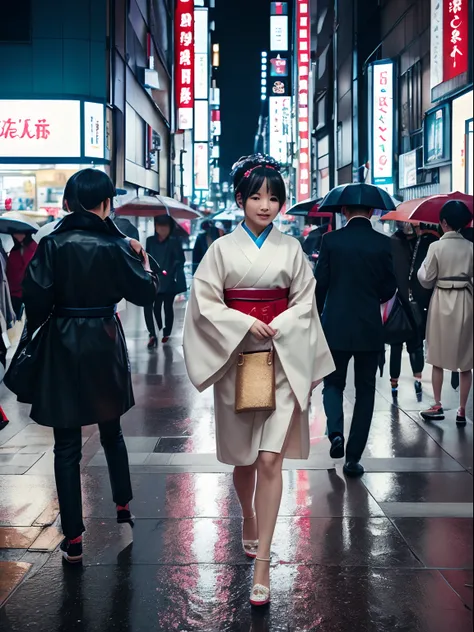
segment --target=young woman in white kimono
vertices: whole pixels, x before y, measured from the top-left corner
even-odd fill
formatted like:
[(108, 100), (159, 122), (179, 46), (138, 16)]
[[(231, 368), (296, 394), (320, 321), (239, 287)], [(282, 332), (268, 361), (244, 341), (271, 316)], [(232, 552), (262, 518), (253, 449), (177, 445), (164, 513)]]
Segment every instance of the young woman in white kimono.
[(450, 201), (443, 206), (440, 215), (440, 223), (444, 233), (441, 239), (430, 246), (427, 256), (418, 272), (418, 279), (423, 287), (434, 290), (428, 311), (427, 332), (427, 362), (433, 366), (432, 380), (435, 402), (433, 406), (420, 413), (424, 420), (441, 420), (445, 418), (441, 397), (445, 369), (456, 372), (460, 370), (460, 407), (457, 413), (456, 421), (458, 426), (462, 427), (466, 425), (466, 406), (472, 383), (473, 355), (473, 245), (458, 232), (472, 221), (472, 216), (466, 205), (459, 201)]
[[(213, 242), (196, 272), (185, 319), (184, 336), (185, 360), (190, 379), (199, 391), (214, 385), (217, 451), (219, 461), (234, 465), (234, 484), (242, 508), (244, 553), (256, 560), (251, 600), (252, 605), (264, 605), (270, 601), (269, 581), (271, 544), (282, 495), (282, 458), (307, 459), (310, 451), (308, 409), (311, 392), (315, 385), (334, 370), (334, 364), (321, 327), (315, 301), (315, 280), (309, 264), (297, 240), (280, 232), (272, 223), (286, 202), (285, 186), (277, 163), (271, 158), (258, 155), (242, 159), (234, 166), (233, 177), (236, 202), (245, 211), (245, 220), (234, 232)], [(273, 345), (275, 351), (276, 407), (274, 412), (235, 413), (235, 393), (236, 369), (239, 353), (268, 349)]]

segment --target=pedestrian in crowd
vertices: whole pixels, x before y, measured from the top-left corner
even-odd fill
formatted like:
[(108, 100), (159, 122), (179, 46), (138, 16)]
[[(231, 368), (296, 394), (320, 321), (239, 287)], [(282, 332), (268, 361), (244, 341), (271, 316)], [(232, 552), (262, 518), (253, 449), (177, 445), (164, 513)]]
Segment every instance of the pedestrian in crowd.
[[(8, 339), (8, 331), (13, 325), (15, 321), (15, 314), (12, 305), (6, 272), (7, 256), (3, 248), (2, 242), (0, 240), (0, 383), (2, 382), (6, 364), (6, 358)], [(2, 407), (0, 405), (0, 430), (6, 427), (9, 421)]]
[(444, 234), (438, 242), (431, 245), (426, 258), (419, 270), (418, 277), (422, 287), (434, 290), (428, 313), (427, 334), (427, 362), (433, 366), (432, 381), (435, 402), (433, 406), (421, 413), (423, 420), (443, 420), (445, 416), (441, 398), (444, 374), (444, 369), (454, 372), (460, 371), (460, 405), (456, 420), (459, 427), (466, 424), (466, 406), (472, 383), (473, 352), (473, 245), (459, 233), (473, 218), (465, 203), (457, 201), (448, 201), (443, 207), (440, 214), (440, 223)]
[[(256, 559), (250, 602), (257, 606), (270, 602), (270, 556), (272, 539), (281, 501), (283, 458), (308, 459), (310, 448), (308, 414), (309, 398), (314, 385), (333, 370), (334, 366), (320, 323), (314, 298), (315, 284), (311, 269), (298, 241), (282, 233), (272, 224), (286, 201), (285, 185), (277, 163), (269, 157), (256, 155), (242, 159), (234, 166), (233, 179), (236, 202), (245, 214), (245, 221), (231, 233), (212, 243), (195, 274), (184, 327), (184, 354), (189, 377), (200, 392), (213, 384), (218, 459), (235, 467), (233, 477), (243, 516), (243, 549), (246, 555)], [(252, 361), (262, 362), (256, 369)]]
[[(69, 562), (79, 562), (82, 558), (82, 534), (85, 530), (82, 517), (80, 469), (81, 453), (81, 427), (99, 423), (100, 437), (107, 461), (118, 523), (134, 523), (129, 506), (132, 495), (127, 452), (120, 425), (120, 417), (134, 405), (130, 368), (123, 330), (115, 314), (115, 306), (122, 298), (142, 306), (153, 302), (156, 291), (156, 279), (149, 266), (148, 257), (144, 250), (138, 256), (108, 217), (114, 192), (113, 184), (104, 172), (87, 168), (75, 175), (74, 198), (67, 200), (71, 212), (52, 233), (41, 240), (38, 250), (27, 271), (23, 285), (23, 297), (26, 309), (28, 345), (38, 339), (36, 353), (40, 367), (30, 385), (31, 417), (36, 423), (54, 428), (55, 474), (62, 526), (65, 538), (61, 545), (63, 556)], [(31, 335), (39, 328), (39, 333), (31, 341)]]
[[(398, 230), (391, 237), (393, 259), (398, 288), (398, 294), (402, 303), (413, 322), (413, 336), (405, 341), (410, 360), (414, 381), (415, 393), (420, 397), (422, 393), (422, 375), (424, 367), (424, 345), (427, 316), (432, 290), (423, 288), (418, 280), (417, 273), (422, 263), (425, 259), (430, 245), (439, 239), (430, 231), (423, 231), (419, 223), (413, 224), (406, 222), (400, 222)], [(401, 372), (403, 344), (391, 345), (390, 360), (390, 375), (392, 394), (396, 398), (398, 394), (398, 383)]]
[(303, 244), (303, 250), (306, 255), (310, 256), (314, 254), (319, 253), (321, 246), (323, 237), (328, 231), (329, 233), (332, 225), (328, 222), (319, 226), (310, 232), (307, 236)]
[(26, 270), (37, 249), (37, 245), (35, 242), (31, 233), (16, 233), (12, 235), (14, 244), (12, 249), (9, 254), (7, 264), (7, 277), (11, 296), (11, 300), (16, 317), (16, 320), (20, 321), (23, 315), (24, 303), (22, 293), (22, 284)]
[[(323, 400), (327, 419), (328, 436), (331, 442), (330, 454), (332, 458), (346, 457), (344, 472), (349, 476), (359, 476), (365, 473), (360, 461), (368, 439), (374, 408), (376, 375), (380, 355), (384, 348), (384, 335), (380, 309), (380, 304), (389, 300), (395, 294), (397, 287), (393, 266), (390, 239), (373, 229), (370, 219), (373, 211), (363, 206), (341, 208), (347, 220), (345, 227), (324, 236), (315, 273), (317, 284), (316, 292), (319, 311), (322, 315), (322, 323), (337, 369), (324, 380)], [(349, 361), (354, 357), (356, 399), (349, 439), (345, 452), (343, 398)]]
[[(173, 233), (175, 224), (171, 217), (164, 215), (155, 217), (155, 234), (147, 238), (146, 245), (146, 251), (152, 258), (152, 265), (156, 262), (159, 267), (154, 271), (160, 274), (160, 288), (153, 305), (145, 306), (145, 320), (149, 335), (148, 349), (156, 349), (158, 342), (154, 320), (155, 318), (159, 331), (163, 331), (162, 343), (167, 343), (172, 332), (174, 321), (174, 302), (177, 295), (187, 291), (187, 286), (184, 271), (185, 257), (181, 242)], [(164, 328), (163, 325), (163, 310), (164, 312)]]
[[(474, 242), (474, 230), (472, 226), (467, 226), (458, 232), (466, 239), (472, 243)], [(451, 377), (451, 385), (456, 392), (459, 388), (460, 380), (459, 376), (459, 372), (452, 372)]]
[[(4, 341), (3, 336), (6, 332), (5, 325), (5, 321), (0, 313), (0, 383), (2, 382), (5, 371), (6, 365), (6, 358), (7, 348)], [(2, 406), (0, 406), (0, 430), (2, 430), (9, 424), (9, 420)]]
[(195, 273), (204, 256), (211, 245), (215, 241), (224, 234), (225, 230), (220, 230), (214, 223), (206, 219), (201, 226), (202, 231), (197, 236), (193, 250), (192, 260), (193, 266), (193, 274)]

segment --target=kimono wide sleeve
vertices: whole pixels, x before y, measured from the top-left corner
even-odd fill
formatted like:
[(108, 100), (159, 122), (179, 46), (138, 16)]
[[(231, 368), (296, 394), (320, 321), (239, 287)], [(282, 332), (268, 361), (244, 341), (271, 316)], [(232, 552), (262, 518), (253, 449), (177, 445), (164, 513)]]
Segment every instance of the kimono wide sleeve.
[(298, 249), (294, 262), (293, 276), (290, 288), (289, 308), (273, 320), (271, 326), (278, 331), (274, 341), (274, 346), (291, 387), (302, 410), (306, 410), (312, 388), (336, 369), (320, 321), (315, 298), (315, 289), (316, 283), (311, 269), (301, 248)]
[(235, 358), (236, 351), (255, 321), (254, 317), (249, 316), (227, 307), (224, 302), (225, 265), (217, 241), (208, 250), (195, 274), (185, 318), (183, 343), (185, 362), (190, 380), (199, 391), (204, 390), (215, 383), (224, 375)]

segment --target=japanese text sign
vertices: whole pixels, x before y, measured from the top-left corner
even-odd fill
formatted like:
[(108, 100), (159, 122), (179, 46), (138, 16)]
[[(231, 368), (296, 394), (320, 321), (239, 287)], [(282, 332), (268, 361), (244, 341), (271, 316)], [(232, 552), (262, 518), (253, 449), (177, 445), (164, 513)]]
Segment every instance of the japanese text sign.
[(0, 100), (0, 157), (15, 158), (76, 158), (81, 156), (81, 109), (79, 101), (48, 100)]
[(468, 45), (468, 0), (444, 0), (443, 15), (443, 81), (447, 81), (467, 71), (468, 67), (469, 52)]
[(178, 129), (191, 129), (193, 125), (194, 84), (194, 0), (177, 0), (176, 4), (175, 25), (175, 49), (176, 53), (175, 68), (176, 104), (178, 112)]
[(372, 125), (373, 151), (373, 172), (374, 184), (389, 184), (393, 182), (393, 156), (394, 148), (393, 144), (394, 128), (393, 72), (393, 62), (389, 61), (373, 65), (373, 101), (372, 108), (373, 112)]
[(298, 131), (299, 165), (298, 173), (297, 196), (298, 201), (308, 198), (310, 194), (310, 159), (309, 126), (309, 80), (310, 58), (310, 23), (309, 0), (297, 0), (297, 16), (296, 39), (298, 75), (298, 89), (296, 109), (297, 113)]
[(431, 0), (431, 40), (430, 44), (431, 58), (431, 88), (448, 81), (468, 71), (469, 53), (469, 0)]

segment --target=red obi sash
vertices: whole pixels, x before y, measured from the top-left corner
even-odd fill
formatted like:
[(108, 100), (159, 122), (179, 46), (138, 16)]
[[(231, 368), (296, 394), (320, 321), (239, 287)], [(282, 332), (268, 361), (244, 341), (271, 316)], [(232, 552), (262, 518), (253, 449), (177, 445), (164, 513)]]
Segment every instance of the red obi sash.
[(280, 314), (288, 309), (289, 288), (275, 288), (273, 289), (232, 289), (224, 290), (224, 300), (227, 307), (256, 318), (267, 324), (269, 324)]

